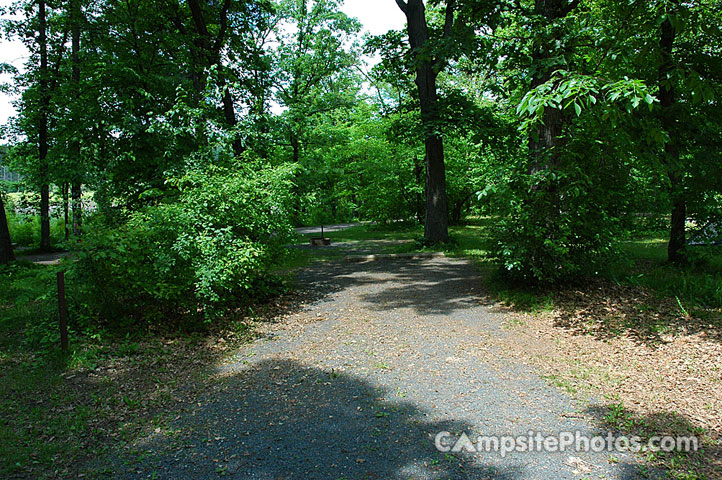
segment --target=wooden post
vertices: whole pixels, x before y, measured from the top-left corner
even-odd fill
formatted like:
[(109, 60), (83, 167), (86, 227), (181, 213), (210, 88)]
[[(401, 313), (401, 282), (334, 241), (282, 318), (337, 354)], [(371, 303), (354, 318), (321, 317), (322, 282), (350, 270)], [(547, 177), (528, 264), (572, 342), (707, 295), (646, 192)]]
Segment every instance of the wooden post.
[(58, 300), (59, 316), (60, 340), (62, 352), (66, 352), (68, 349), (68, 339), (67, 316), (67, 306), (65, 292), (64, 272), (60, 270), (57, 274)]

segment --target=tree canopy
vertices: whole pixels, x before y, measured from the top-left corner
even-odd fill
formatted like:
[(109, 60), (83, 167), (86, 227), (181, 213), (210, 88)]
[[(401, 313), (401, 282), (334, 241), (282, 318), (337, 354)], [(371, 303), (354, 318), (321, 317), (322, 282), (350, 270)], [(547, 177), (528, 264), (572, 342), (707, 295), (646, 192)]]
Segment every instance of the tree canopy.
[[(494, 217), (494, 254), (506, 275), (532, 282), (559, 281), (595, 272), (629, 235), (639, 217), (669, 219), (669, 261), (685, 263), (688, 232), (719, 220), (722, 186), (720, 161), (722, 4), (713, 2), (572, 0), (395, 0), (407, 20), (407, 28), (375, 37), (362, 36), (359, 22), (343, 13), (339, 0), (284, 0), (199, 2), (195, 0), (60, 1), (22, 0), (12, 6), (19, 19), (3, 21), (5, 34), (23, 40), (31, 55), (10, 86), (20, 93), (17, 116), (5, 128), (11, 165), (40, 193), (41, 248), (50, 250), (49, 205), (52, 189), (60, 190), (76, 237), (83, 223), (82, 191), (91, 192), (98, 207), (95, 230), (126, 228), (189, 204), (189, 178), (196, 193), (227, 195), (210, 172), (238, 185), (239, 203), (222, 208), (251, 210), (244, 215), (271, 210), (279, 232), (290, 226), (354, 220), (411, 220), (425, 224), (425, 243), (449, 242), (448, 226), (472, 214)], [(181, 229), (234, 229), (235, 222), (256, 222), (197, 211)], [(234, 241), (250, 241), (258, 234), (246, 229)], [(364, 54), (378, 55), (379, 61), (370, 68)], [(261, 244), (276, 244), (268, 231)]]

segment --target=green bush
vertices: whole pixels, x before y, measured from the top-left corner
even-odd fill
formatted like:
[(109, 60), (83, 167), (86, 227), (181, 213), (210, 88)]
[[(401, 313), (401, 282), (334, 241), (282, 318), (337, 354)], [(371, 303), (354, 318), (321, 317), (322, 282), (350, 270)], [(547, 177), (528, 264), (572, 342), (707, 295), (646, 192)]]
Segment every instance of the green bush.
[(242, 305), (256, 296), (267, 294), (277, 283), (268, 271), (283, 259), (284, 247), (292, 235), (288, 212), (292, 170), (286, 167), (268, 168), (257, 171), (245, 165), (235, 169), (210, 166), (200, 170), (194, 170), (169, 182), (175, 189), (172, 201), (162, 201), (129, 214), (128, 221), (122, 226), (98, 230), (83, 241), (81, 258), (76, 266), (78, 273), (85, 278), (89, 293), (89, 300), (105, 320), (112, 321), (145, 319), (153, 321), (171, 316), (210, 319), (225, 312), (227, 308)]
[(604, 269), (608, 259), (618, 251), (620, 239), (628, 237), (627, 228), (630, 217), (627, 213), (628, 191), (625, 185), (612, 185), (612, 179), (625, 177), (611, 173), (612, 165), (590, 169), (580, 162), (567, 162), (553, 170), (549, 169), (530, 174), (518, 172), (512, 174), (509, 181), (500, 187), (495, 198), (500, 219), (493, 229), (494, 255), (500, 259), (503, 275), (514, 281), (529, 283), (549, 283), (575, 281), (584, 276), (597, 274)]

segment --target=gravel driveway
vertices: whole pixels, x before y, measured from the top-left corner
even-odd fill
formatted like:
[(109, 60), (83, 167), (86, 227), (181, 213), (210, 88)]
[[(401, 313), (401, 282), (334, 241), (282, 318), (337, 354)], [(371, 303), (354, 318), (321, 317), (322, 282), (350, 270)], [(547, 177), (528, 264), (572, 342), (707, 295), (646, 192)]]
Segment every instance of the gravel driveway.
[(530, 368), (512, 361), (488, 342), (492, 335), (509, 335), (503, 325), (504, 314), (484, 299), (476, 269), (465, 260), (446, 258), (402, 259), (362, 263), (320, 262), (299, 274), (299, 284), (308, 286), (308, 302), (301, 309), (275, 324), (267, 337), (248, 346), (219, 370), (217, 383), (174, 421), (175, 434), (149, 437), (139, 448), (152, 453), (133, 466), (123, 466), (125, 478), (205, 479), (222, 476), (245, 479), (644, 479), (634, 458), (626, 454), (561, 452), (551, 453), (441, 453), (433, 445), (437, 432), (468, 433), (474, 440), (477, 435), (527, 435), (529, 431), (553, 434), (564, 431), (580, 431), (588, 435), (598, 432), (585, 420), (584, 407), (545, 383)]

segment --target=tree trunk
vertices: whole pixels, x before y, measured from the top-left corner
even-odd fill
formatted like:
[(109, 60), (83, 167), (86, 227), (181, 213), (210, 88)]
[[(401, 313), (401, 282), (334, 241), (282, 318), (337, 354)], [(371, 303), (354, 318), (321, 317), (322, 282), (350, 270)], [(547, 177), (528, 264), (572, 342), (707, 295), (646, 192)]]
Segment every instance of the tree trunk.
[[(421, 117), (425, 135), (426, 167), (426, 187), (425, 240), (430, 243), (448, 242), (448, 215), (443, 140), (438, 131), (440, 117), (439, 113), (436, 82), (438, 73), (434, 68), (434, 61), (426, 59), (417, 59), (416, 76), (415, 80), (419, 97)], [(407, 19), (407, 28), (411, 49), (414, 55), (418, 56), (419, 52), (429, 41), (428, 29), (425, 16), (425, 8), (422, 0), (409, 0), (405, 3), (401, 0), (396, 0)]]
[(464, 211), (464, 207), (471, 198), (474, 193), (465, 193), (464, 196), (455, 203), (451, 211), (451, 220), (452, 224), (456, 225), (460, 225), (462, 221), (462, 215)]
[(38, 38), (40, 53), (40, 68), (39, 77), (41, 99), (40, 108), (40, 118), (38, 142), (39, 154), (39, 169), (40, 191), (41, 196), (40, 205), (41, 234), (40, 245), (40, 250), (47, 251), (51, 250), (50, 235), (49, 193), (47, 155), (48, 151), (48, 117), (49, 103), (48, 78), (48, 67), (46, 13), (46, 0), (39, 0), (39, 33)]
[(47, 252), (52, 250), (51, 246), (50, 235), (49, 197), (49, 185), (45, 183), (41, 185), (40, 194), (40, 215), (41, 229), (40, 250)]
[(443, 142), (440, 136), (431, 134), (426, 140), (426, 203), (426, 208), (424, 236), (428, 243), (442, 243), (448, 241), (448, 215)]
[(72, 227), (74, 236), (80, 236), (82, 232), (82, 189), (81, 184), (77, 183), (73, 183), (72, 188)]
[[(668, 135), (669, 141), (665, 144), (663, 161), (669, 181), (669, 189), (672, 207), (668, 248), (668, 261), (676, 263), (684, 263), (686, 259), (685, 251), (686, 243), (686, 201), (683, 182), (683, 174), (681, 166), (678, 139), (674, 109), (676, 100), (674, 86), (670, 77), (674, 68), (672, 52), (677, 31), (667, 17), (661, 25), (660, 40), (659, 46), (662, 60), (659, 69), (659, 91), (660, 111), (659, 116), (662, 127)], [(678, 8), (678, 0), (673, 0), (671, 4)]]
[(69, 213), (69, 186), (67, 182), (65, 182), (62, 187), (63, 207), (64, 221), (64, 225), (65, 241), (69, 238), (70, 233), (69, 220), (70, 222)]
[[(71, 0), (70, 5), (72, 48), (71, 54), (72, 66), (72, 79), (74, 91), (74, 96), (76, 112), (75, 125), (79, 126), (81, 121), (77, 114), (80, 103), (80, 30), (82, 15), (80, 0)], [(79, 236), (81, 232), (82, 216), (81, 193), (81, 144), (79, 132), (77, 131), (71, 147), (71, 154), (74, 160), (73, 169), (73, 180), (71, 188), (72, 204), (72, 232), (74, 236)], [(66, 203), (66, 239), (68, 230), (67, 207)]]
[[(221, 59), (221, 50), (224, 44), (230, 5), (231, 1), (227, 0), (220, 6), (219, 17), (220, 28), (214, 38), (210, 32), (199, 0), (189, 0), (188, 4), (196, 33), (196, 48), (200, 50), (201, 63), (200, 67), (204, 69), (215, 65), (218, 69), (218, 86), (223, 93), (222, 102), (224, 120), (229, 128), (234, 129), (237, 124), (237, 119), (233, 99), (224, 74)], [(241, 155), (245, 150), (243, 142), (234, 135), (233, 148), (235, 156)], [(203, 94), (202, 90), (206, 86), (199, 82), (196, 86), (199, 95)]]
[(294, 164), (298, 165), (300, 160), (300, 144), (298, 136), (295, 132), (291, 131), (289, 141), (291, 145), (292, 149), (292, 160)]
[(4, 205), (4, 203), (1, 190), (0, 192), (0, 264), (6, 264), (15, 259), (13, 251)]
[[(554, 108), (545, 108), (542, 119), (530, 134), (528, 141), (530, 161), (527, 173), (531, 175), (541, 172), (554, 172), (559, 169), (561, 162), (561, 148), (563, 144), (563, 130), (569, 119), (561, 110)], [(544, 221), (545, 237), (555, 243), (559, 239), (559, 217), (561, 213), (561, 202), (558, 183), (553, 176), (548, 175), (542, 182), (531, 184), (529, 192), (533, 195), (543, 190), (543, 194), (533, 198), (533, 203), (530, 207), (535, 209), (534, 215)], [(531, 55), (534, 72), (531, 79), (531, 89), (535, 88), (550, 80), (558, 65), (549, 65), (549, 60), (564, 53), (558, 46), (558, 39), (553, 36), (542, 37), (534, 45)], [(535, 0), (534, 13), (550, 24), (568, 15), (578, 2), (563, 0)]]
[[(565, 121), (563, 112), (554, 108), (545, 108), (542, 120), (529, 140), (530, 152), (532, 159), (529, 173), (535, 173), (539, 171), (556, 168), (559, 164), (559, 148)], [(553, 38), (546, 38), (545, 40), (536, 44), (532, 54), (532, 63), (535, 67), (535, 72), (532, 78), (531, 88), (535, 88), (550, 80), (553, 72), (559, 66), (543, 66), (549, 59), (559, 54), (558, 48), (554, 46), (559, 39)], [(575, 7), (578, 2), (568, 2), (564, 0), (536, 0), (534, 10), (535, 14), (540, 16), (550, 23), (565, 16)]]
[[(235, 129), (237, 125), (237, 121), (233, 99), (226, 81), (224, 77), (220, 82), (224, 93), (222, 101), (223, 105), (224, 117), (227, 124), (231, 129)], [(239, 156), (246, 150), (241, 139), (237, 137), (237, 132), (234, 132), (233, 150), (236, 156)]]
[(668, 260), (678, 264), (685, 263), (687, 259), (685, 254), (686, 242), (686, 203), (683, 192), (681, 193), (682, 188), (681, 181), (676, 175), (670, 175), (670, 188), (674, 191), (681, 192), (673, 196), (670, 229), (670, 236), (668, 246)]

